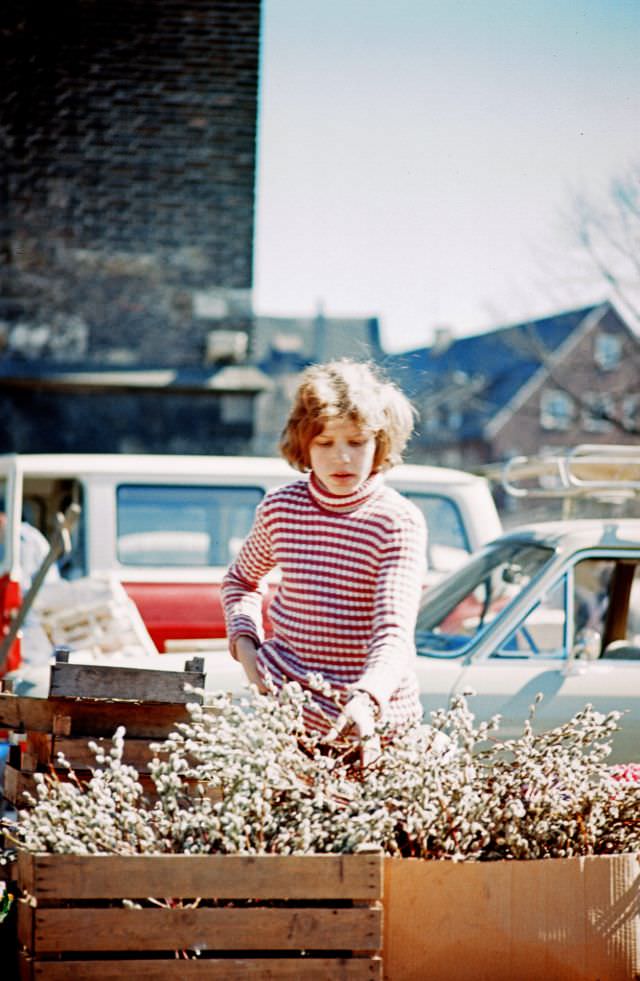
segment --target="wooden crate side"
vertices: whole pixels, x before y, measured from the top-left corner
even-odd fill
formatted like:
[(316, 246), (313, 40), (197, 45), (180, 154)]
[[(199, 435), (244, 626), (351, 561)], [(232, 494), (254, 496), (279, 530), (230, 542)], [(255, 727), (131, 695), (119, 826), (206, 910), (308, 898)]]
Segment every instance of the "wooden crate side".
[(34, 891), (35, 867), (37, 855), (23, 850), (18, 850), (14, 870), (16, 880), (19, 890), (24, 894), (33, 895)]
[[(34, 773), (16, 769), (7, 765), (4, 774), (4, 784), (2, 792), (6, 800), (10, 802), (18, 810), (27, 808), (31, 806), (24, 796), (26, 791), (37, 801), (37, 786)], [(154, 784), (149, 775), (142, 772), (139, 776), (139, 781), (146, 796), (153, 800), (156, 796)], [(68, 770), (57, 768), (55, 772), (58, 780), (69, 783), (72, 779)], [(74, 774), (82, 783), (86, 783), (91, 777), (91, 771), (77, 769)]]
[(69, 908), (34, 908), (33, 913), (33, 945), (29, 950), (37, 957), (46, 954), (69, 952), (144, 951), (159, 951), (188, 949), (250, 951), (283, 950), (339, 950), (378, 951), (382, 944), (382, 908), (285, 907), (281, 908), (259, 907), (246, 908), (224, 907), (187, 909)]
[(4, 769), (3, 779), (2, 794), (6, 800), (12, 804), (17, 809), (24, 808), (27, 804), (23, 793), (28, 792), (34, 797), (36, 797), (36, 784), (33, 773), (25, 772), (7, 764)]
[(148, 960), (88, 961), (35, 961), (23, 953), (20, 964), (20, 981), (116, 981), (184, 981), (273, 981), (367, 981), (379, 981), (382, 977), (382, 959), (376, 956), (369, 958), (249, 958)]
[(62, 662), (52, 665), (51, 670), (49, 696), (54, 697), (128, 699), (174, 704), (201, 701), (202, 697), (185, 691), (185, 684), (200, 688), (204, 688), (205, 676), (203, 671), (171, 671), (98, 665), (71, 664)]
[(126, 727), (127, 737), (138, 737), (152, 739), (166, 738), (174, 729), (177, 722), (188, 721), (189, 715), (185, 704), (144, 703), (144, 701), (95, 699), (37, 698), (0, 692), (0, 728), (16, 730), (50, 733), (54, 732), (54, 719), (58, 716), (68, 716), (71, 720), (71, 735), (95, 737), (102, 736), (111, 737), (120, 724)]
[[(38, 901), (136, 898), (155, 897), (234, 899), (331, 899), (374, 900), (382, 897), (383, 857), (380, 852), (353, 854), (332, 854), (292, 856), (270, 855), (222, 855), (82, 856), (39, 854), (31, 856), (29, 893)], [(23, 866), (18, 862), (18, 884), (22, 889), (21, 870)]]
[(30, 951), (34, 949), (35, 942), (34, 935), (34, 909), (27, 900), (22, 899), (18, 900), (17, 913), (17, 939), (19, 944), (26, 949)]
[[(51, 762), (56, 763), (60, 752), (74, 769), (90, 769), (96, 765), (94, 752), (89, 748), (89, 741), (88, 737), (74, 738), (62, 736), (55, 736), (51, 752)], [(148, 740), (126, 737), (124, 745), (123, 762), (128, 765), (134, 766), (139, 772), (148, 773), (150, 763), (156, 754), (150, 748), (150, 744)], [(105, 737), (97, 737), (93, 741), (108, 754), (113, 746), (111, 740)]]
[[(35, 759), (36, 763), (35, 769), (39, 765), (45, 765), (51, 761), (53, 750), (53, 738), (51, 734), (38, 732), (27, 732), (27, 748), (29, 755)], [(28, 754), (24, 753), (23, 758), (22, 769), (27, 769), (24, 758)]]

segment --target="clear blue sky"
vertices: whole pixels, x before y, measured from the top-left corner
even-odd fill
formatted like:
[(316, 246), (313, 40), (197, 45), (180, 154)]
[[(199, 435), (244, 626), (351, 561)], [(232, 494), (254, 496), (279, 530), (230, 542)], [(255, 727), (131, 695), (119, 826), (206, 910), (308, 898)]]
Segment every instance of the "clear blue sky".
[[(327, 314), (379, 315), (386, 348), (396, 351), (431, 342), (434, 325), (447, 324), (460, 335), (570, 306), (561, 214), (576, 193), (596, 190), (640, 160), (640, 0), (263, 0), (262, 66), (259, 129), (254, 298), (258, 313), (311, 315), (321, 301)], [(602, 297), (599, 288), (585, 284), (570, 297), (578, 304)]]

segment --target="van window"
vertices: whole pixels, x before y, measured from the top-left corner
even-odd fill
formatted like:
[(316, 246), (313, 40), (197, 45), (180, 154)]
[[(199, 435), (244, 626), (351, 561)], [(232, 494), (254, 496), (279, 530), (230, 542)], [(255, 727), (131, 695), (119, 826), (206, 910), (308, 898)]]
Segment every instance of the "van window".
[(430, 569), (440, 572), (447, 572), (459, 566), (467, 557), (471, 551), (464, 524), (457, 505), (450, 499), (442, 495), (403, 491), (403, 495), (419, 508), (425, 517), (428, 529), (428, 559)]
[(117, 557), (122, 565), (187, 567), (226, 566), (234, 557), (251, 527), (256, 507), (264, 493), (261, 488), (241, 486), (178, 486), (136, 485), (119, 485), (117, 492)]

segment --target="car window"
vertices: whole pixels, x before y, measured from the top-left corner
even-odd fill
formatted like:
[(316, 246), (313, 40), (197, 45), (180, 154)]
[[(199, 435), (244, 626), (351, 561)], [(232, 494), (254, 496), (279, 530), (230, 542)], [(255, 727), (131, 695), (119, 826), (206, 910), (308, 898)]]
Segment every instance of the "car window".
[(117, 557), (123, 565), (184, 567), (225, 566), (232, 560), (251, 527), (256, 506), (263, 496), (263, 489), (254, 487), (218, 486), (120, 485), (117, 491)]
[(440, 572), (447, 572), (459, 567), (466, 558), (471, 549), (462, 516), (455, 502), (443, 495), (402, 491), (401, 493), (419, 508), (425, 517), (429, 533), (428, 538), (428, 560), (430, 569)]
[(493, 654), (497, 657), (522, 657), (539, 656), (565, 658), (571, 654), (578, 659), (593, 660), (600, 658), (640, 659), (640, 622), (637, 612), (640, 595), (640, 564), (634, 561), (592, 557), (578, 562), (545, 594), (503, 644)]
[(433, 656), (454, 656), (468, 649), (499, 613), (525, 589), (553, 557), (552, 549), (527, 542), (516, 542), (497, 542), (482, 549), (459, 570), (448, 576), (428, 591), (419, 611), (416, 632), (417, 653)]
[(569, 585), (566, 573), (554, 586), (547, 590), (520, 624), (494, 652), (493, 657), (518, 657), (539, 656), (563, 658), (567, 656), (567, 623), (568, 607), (567, 600)]

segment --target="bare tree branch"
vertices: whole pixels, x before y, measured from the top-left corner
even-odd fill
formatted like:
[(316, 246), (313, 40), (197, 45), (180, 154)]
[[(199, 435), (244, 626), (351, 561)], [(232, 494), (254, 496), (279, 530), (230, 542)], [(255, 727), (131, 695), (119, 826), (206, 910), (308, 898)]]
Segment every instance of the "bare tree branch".
[(640, 167), (635, 167), (628, 176), (613, 180), (603, 201), (599, 202), (581, 195), (574, 200), (571, 221), (578, 244), (599, 278), (608, 286), (614, 296), (640, 321)]

